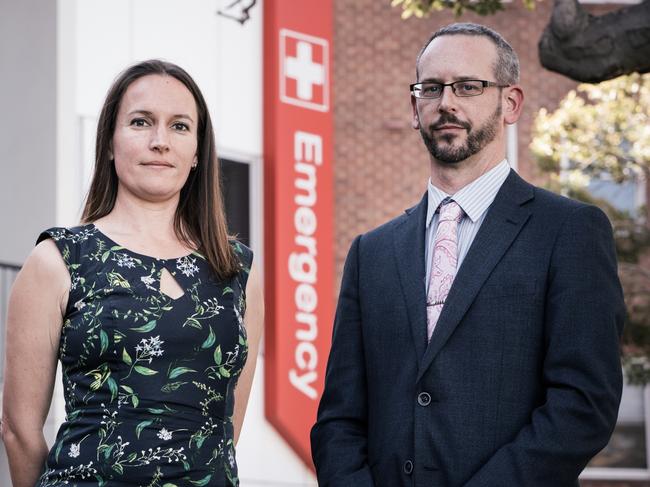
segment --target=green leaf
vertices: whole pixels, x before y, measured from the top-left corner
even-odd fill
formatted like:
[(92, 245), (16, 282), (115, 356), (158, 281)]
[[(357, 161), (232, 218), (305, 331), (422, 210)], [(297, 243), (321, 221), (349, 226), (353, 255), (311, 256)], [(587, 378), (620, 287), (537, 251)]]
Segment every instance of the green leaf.
[(178, 382), (173, 382), (165, 384), (161, 389), (162, 392), (164, 392), (168, 393), (176, 390), (182, 386), (182, 385), (187, 384), (187, 382), (177, 381)]
[(108, 377), (107, 381), (108, 383), (109, 388), (111, 392), (111, 401), (117, 396), (118, 392), (118, 386), (116, 382), (112, 377)]
[(198, 320), (197, 320), (193, 318), (188, 318), (183, 325), (184, 328), (185, 324), (198, 329), (202, 329), (202, 327)]
[(101, 259), (104, 264), (108, 258), (110, 254), (110, 251), (105, 251), (107, 252), (104, 252), (101, 258)]
[(131, 397), (132, 403), (134, 408), (137, 408), (139, 404), (139, 400), (137, 396), (136, 395), (132, 395)]
[(196, 370), (185, 367), (176, 367), (170, 371), (169, 378), (173, 379), (183, 374), (192, 372), (196, 372)]
[(113, 271), (106, 274), (110, 285), (116, 287), (131, 288), (129, 283), (122, 275), (117, 272)]
[(210, 331), (208, 336), (201, 346), (201, 348), (205, 350), (206, 349), (210, 348), (215, 342), (216, 337), (210, 325)]
[(230, 372), (225, 368), (224, 367), (220, 367), (219, 370), (220, 375), (223, 377), (229, 378), (230, 376)]
[(153, 420), (147, 420), (140, 422), (136, 427), (136, 435), (139, 440), (139, 438), (140, 434), (144, 428), (153, 424)]
[(220, 345), (216, 347), (216, 348), (213, 355), (214, 357), (215, 362), (217, 365), (221, 365), (222, 359), (222, 354), (221, 350)]
[(146, 333), (152, 331), (156, 326), (157, 322), (154, 320), (147, 323), (147, 324), (140, 327), (134, 328), (130, 328), (130, 330), (142, 333)]
[[(147, 408), (147, 411), (152, 414), (176, 413), (178, 411), (169, 407), (165, 405), (165, 409), (155, 408)], [(179, 384), (184, 384), (187, 382), (183, 382)]]
[(100, 355), (102, 355), (106, 350), (108, 346), (109, 341), (107, 333), (103, 330), (100, 330), (100, 342), (101, 346), (100, 351)]
[(208, 475), (201, 479), (196, 481), (190, 480), (190, 481), (192, 484), (197, 486), (200, 487), (206, 486), (209, 482), (211, 478), (212, 474), (208, 474)]
[(104, 444), (99, 446), (97, 450), (98, 454), (103, 454), (104, 458), (108, 459), (112, 450), (115, 444), (111, 445)]
[(172, 483), (166, 483), (161, 486), (163, 487), (179, 487), (176, 484)]
[(124, 247), (117, 245), (110, 247), (110, 250), (114, 251), (118, 250), (122, 250)]
[(96, 316), (100, 315), (103, 310), (103, 306), (100, 306), (95, 312), (95, 316)]
[(63, 443), (63, 441), (59, 441), (55, 450), (55, 461), (59, 462), (58, 461), (58, 459)]
[[(123, 349), (122, 360), (128, 365), (132, 365), (132, 359), (124, 347)], [(128, 391), (131, 392), (133, 391)]]
[(132, 452), (127, 458), (127, 462), (132, 462), (137, 457), (137, 453), (136, 452)]
[(113, 470), (114, 470), (120, 474), (122, 475), (123, 473), (123, 468), (121, 464), (115, 464), (113, 465), (112, 466)]
[(222, 296), (231, 293), (233, 293), (233, 289), (229, 287), (226, 287), (223, 289)]
[(104, 453), (105, 458), (107, 459), (110, 457), (115, 446), (115, 444), (111, 444), (106, 450)]
[(143, 375), (153, 375), (158, 373), (158, 372), (152, 369), (143, 366), (137, 365), (134, 368), (135, 371)]
[(246, 338), (242, 335), (240, 335), (239, 338), (239, 344), (243, 346), (246, 345)]
[(130, 386), (125, 385), (121, 385), (120, 387), (127, 392), (133, 395), (134, 391)]
[(233, 477), (233, 475), (229, 468), (226, 467), (225, 471), (226, 475), (227, 478), (230, 483), (236, 485), (238, 482), (238, 480), (235, 475), (235, 477)]

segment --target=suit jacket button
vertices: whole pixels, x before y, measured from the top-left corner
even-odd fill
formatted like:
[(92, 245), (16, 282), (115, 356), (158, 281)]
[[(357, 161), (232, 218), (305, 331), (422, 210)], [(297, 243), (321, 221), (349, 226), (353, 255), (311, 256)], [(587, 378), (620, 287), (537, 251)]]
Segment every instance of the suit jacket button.
[(421, 392), (418, 396), (417, 400), (419, 405), (424, 407), (428, 406), (431, 402), (431, 397), (429, 393), (425, 392)]
[(403, 466), (403, 470), (405, 474), (410, 475), (413, 471), (413, 462), (410, 460), (406, 460)]

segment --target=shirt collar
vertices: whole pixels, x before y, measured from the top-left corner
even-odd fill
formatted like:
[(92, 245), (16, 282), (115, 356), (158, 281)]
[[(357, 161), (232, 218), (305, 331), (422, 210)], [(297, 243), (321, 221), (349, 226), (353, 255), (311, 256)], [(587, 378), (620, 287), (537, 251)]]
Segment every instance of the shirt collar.
[(449, 195), (432, 184), (430, 178), (428, 184), (428, 202), (426, 226), (429, 226), (440, 204), (445, 198), (450, 197), (460, 206), (473, 223), (477, 221), (489, 207), (495, 198), (500, 188), (510, 172), (510, 166), (505, 158), (495, 167), (461, 189), (453, 195)]

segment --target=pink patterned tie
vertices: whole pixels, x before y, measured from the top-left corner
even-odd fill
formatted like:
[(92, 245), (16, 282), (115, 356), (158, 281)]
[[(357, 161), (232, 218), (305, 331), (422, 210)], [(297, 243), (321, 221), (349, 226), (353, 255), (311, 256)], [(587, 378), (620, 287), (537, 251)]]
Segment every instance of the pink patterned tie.
[(427, 298), (427, 324), (428, 340), (430, 340), (455, 276), (457, 268), (457, 239), (458, 225), (463, 215), (463, 211), (455, 201), (450, 201), (441, 205), (439, 220), (434, 242), (432, 265)]

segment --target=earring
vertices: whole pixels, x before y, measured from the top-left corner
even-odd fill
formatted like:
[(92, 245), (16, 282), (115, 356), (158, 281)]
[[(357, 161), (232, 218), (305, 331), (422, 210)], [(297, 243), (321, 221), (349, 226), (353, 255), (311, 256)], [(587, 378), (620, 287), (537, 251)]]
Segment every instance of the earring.
[(191, 170), (196, 170), (196, 169), (198, 165), (198, 163), (196, 163), (191, 166)]

